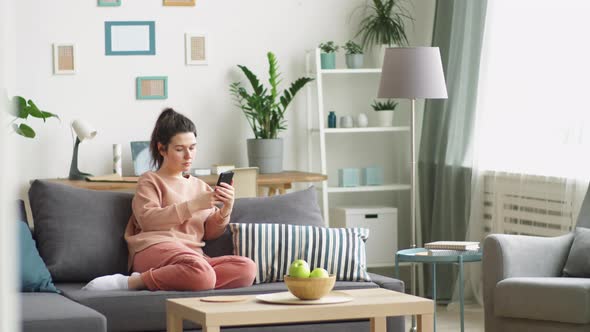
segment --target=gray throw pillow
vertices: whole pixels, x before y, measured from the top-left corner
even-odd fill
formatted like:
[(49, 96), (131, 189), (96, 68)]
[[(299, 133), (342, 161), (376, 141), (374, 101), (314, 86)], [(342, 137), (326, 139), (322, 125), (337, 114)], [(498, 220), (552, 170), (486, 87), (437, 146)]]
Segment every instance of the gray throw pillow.
[(41, 256), (46, 264), (54, 282), (87, 282), (96, 277), (117, 273), (127, 273), (128, 248), (123, 236), (126, 225), (132, 213), (131, 204), (133, 194), (128, 193), (87, 190), (45, 181), (35, 180), (31, 186), (29, 196), (34, 222), (34, 236)]
[(571, 277), (590, 278), (590, 229), (587, 228), (577, 227), (574, 233), (574, 239), (562, 274), (567, 277)]
[[(230, 219), (230, 223), (253, 223), (307, 225), (323, 227), (325, 226), (317, 201), (317, 194), (314, 186), (311, 186), (307, 189), (282, 195), (266, 197), (246, 198), (236, 199)], [(224, 234), (215, 240), (207, 241), (204, 251), (209, 257), (214, 257), (233, 254), (233, 245), (230, 231), (228, 227)]]

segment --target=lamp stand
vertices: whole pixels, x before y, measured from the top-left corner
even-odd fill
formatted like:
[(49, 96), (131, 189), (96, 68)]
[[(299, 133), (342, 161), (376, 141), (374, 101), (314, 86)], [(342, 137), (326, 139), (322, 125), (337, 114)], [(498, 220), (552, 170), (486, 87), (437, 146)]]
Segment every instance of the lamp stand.
[(74, 146), (73, 153), (70, 170), (69, 175), (69, 180), (85, 180), (87, 176), (92, 176), (92, 174), (81, 172), (78, 169), (78, 148), (80, 143), (81, 143), (80, 139), (76, 136), (76, 141)]
[[(416, 170), (415, 125), (415, 103), (416, 99), (412, 97), (411, 102), (410, 131), (411, 141), (411, 175), (410, 179), (411, 189), (411, 248), (417, 248), (416, 233)], [(411, 287), (412, 295), (416, 295), (416, 265), (411, 262)], [(412, 332), (417, 332), (417, 327), (416, 316), (412, 315), (412, 326), (410, 330)]]

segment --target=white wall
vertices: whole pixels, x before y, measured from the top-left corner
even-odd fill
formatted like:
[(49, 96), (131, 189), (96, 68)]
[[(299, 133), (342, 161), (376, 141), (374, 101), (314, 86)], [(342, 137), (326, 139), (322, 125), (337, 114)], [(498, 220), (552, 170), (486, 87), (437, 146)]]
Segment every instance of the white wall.
[[(196, 7), (164, 7), (161, 0), (143, 1), (124, 1), (121, 7), (96, 7), (96, 1), (43, 1), (21, 0), (17, 2), (17, 32), (18, 75), (15, 88), (9, 91), (10, 95), (22, 95), (32, 99), (43, 109), (60, 115), (61, 122), (51, 119), (46, 125), (33, 121), (39, 137), (35, 140), (21, 140), (19, 161), (22, 171), (19, 181), (24, 187), (33, 178), (64, 177), (68, 175), (72, 148), (69, 124), (73, 119), (82, 118), (93, 124), (99, 132), (96, 138), (80, 145), (80, 170), (104, 175), (111, 170), (111, 145), (120, 142), (124, 147), (123, 174), (132, 173), (128, 141), (148, 139), (157, 116), (164, 107), (170, 106), (192, 118), (197, 125), (199, 146), (195, 166), (206, 167), (219, 161), (247, 165), (245, 138), (253, 137), (243, 115), (234, 105), (228, 92), (229, 83), (241, 78), (235, 65), (245, 64), (263, 79), (267, 77), (266, 51), (274, 51), (278, 57), (285, 85), (304, 73), (304, 49), (316, 46), (320, 41), (329, 39), (342, 40), (349, 37), (351, 28), (347, 23), (349, 13), (362, 1), (318, 1), (312, 0), (284, 1), (254, 0), (197, 1)], [(104, 22), (110, 20), (156, 20), (157, 56), (104, 56)], [(285, 168), (300, 168), (304, 165), (303, 154), (293, 136), (303, 123), (305, 99), (303, 92), (288, 112), (288, 131), (281, 135), (285, 140)], [(70, 76), (52, 74), (51, 44), (55, 42), (74, 42), (78, 47), (78, 73)], [(208, 33), (210, 64), (206, 66), (184, 66), (184, 32), (203, 31)], [(135, 77), (145, 75), (167, 75), (169, 80), (169, 98), (162, 101), (139, 101), (135, 99)]]
[[(97, 7), (95, 0), (81, 1), (54, 0), (50, 1), (19, 0), (16, 4), (17, 16), (15, 33), (17, 37), (16, 49), (18, 77), (10, 95), (22, 95), (33, 100), (43, 109), (60, 115), (61, 122), (51, 119), (43, 126), (40, 121), (32, 121), (39, 137), (34, 140), (20, 139), (18, 163), (22, 171), (18, 181), (24, 194), (30, 179), (68, 176), (72, 146), (69, 123), (76, 118), (85, 119), (98, 129), (98, 137), (80, 145), (79, 170), (103, 175), (111, 171), (111, 148), (114, 143), (123, 144), (123, 174), (132, 174), (129, 141), (148, 139), (157, 116), (164, 107), (173, 107), (193, 119), (198, 129), (198, 152), (194, 166), (207, 167), (216, 162), (234, 163), (238, 166), (247, 165), (245, 139), (253, 136), (242, 113), (234, 106), (228, 91), (229, 83), (241, 78), (236, 64), (246, 65), (262, 78), (267, 78), (266, 51), (276, 52), (283, 75), (283, 87), (305, 73), (305, 50), (316, 47), (321, 41), (334, 40), (341, 43), (353, 37), (359, 17), (350, 15), (365, 0), (278, 0), (219, 0), (215, 1), (197, 0), (196, 7), (164, 7), (161, 0), (124, 1), (121, 7)], [(110, 20), (156, 20), (156, 56), (104, 56), (104, 21)], [(288, 130), (280, 134), (285, 140), (284, 168), (289, 169), (306, 169), (305, 93), (300, 93), (288, 112)], [(208, 32), (210, 62), (208, 66), (185, 66), (184, 61), (184, 32)], [(78, 73), (74, 75), (52, 75), (51, 45), (55, 42), (74, 42), (77, 46)], [(169, 80), (169, 98), (162, 101), (135, 100), (135, 77), (146, 75), (166, 75)], [(421, 1), (413, 5), (417, 22), (410, 34), (418, 33), (421, 45), (431, 33), (433, 1)]]

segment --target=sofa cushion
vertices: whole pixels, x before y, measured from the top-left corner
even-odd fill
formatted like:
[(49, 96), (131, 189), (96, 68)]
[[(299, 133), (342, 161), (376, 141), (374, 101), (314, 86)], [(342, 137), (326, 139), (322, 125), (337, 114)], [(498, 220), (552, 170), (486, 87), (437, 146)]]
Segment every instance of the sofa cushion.
[(54, 285), (50, 274), (45, 264), (41, 258), (37, 249), (28, 225), (24, 222), (18, 222), (19, 234), (19, 253), (20, 279), (21, 291), (26, 292), (50, 292), (57, 293), (57, 290)]
[(131, 204), (133, 194), (127, 193), (88, 190), (46, 181), (35, 180), (31, 186), (29, 193), (34, 222), (34, 234), (40, 254), (49, 269), (54, 281), (89, 281), (96, 277), (116, 273), (127, 273), (128, 249), (123, 236), (125, 227), (132, 213)]
[[(166, 329), (165, 302), (166, 298), (179, 298), (230, 295), (247, 295), (288, 291), (283, 282), (254, 285), (250, 287), (230, 289), (223, 289), (193, 292), (183, 291), (89, 291), (80, 290), (85, 284), (60, 284), (56, 285), (67, 297), (81, 304), (89, 307), (101, 313), (107, 317), (109, 330), (118, 331), (161, 331)], [(377, 284), (370, 282), (336, 282), (335, 290), (371, 288), (378, 288)], [(185, 320), (183, 328), (188, 329), (199, 327), (195, 324)]]
[(365, 244), (370, 230), (362, 228), (330, 228), (300, 225), (256, 224), (233, 223), (230, 227), (233, 236), (234, 254), (240, 256), (245, 256), (253, 260), (257, 266), (257, 272), (255, 283), (281, 281), (288, 272), (291, 263), (297, 259), (303, 259), (309, 263), (311, 269), (320, 267), (335, 275), (337, 280), (356, 281), (370, 281), (366, 268), (366, 251)]
[[(254, 223), (283, 224), (324, 226), (324, 222), (317, 201), (317, 196), (315, 186), (311, 186), (307, 189), (282, 195), (266, 197), (246, 198), (236, 199), (230, 219), (230, 223)], [(214, 257), (233, 254), (233, 247), (231, 235), (229, 227), (224, 234), (215, 240), (207, 241), (204, 251), (207, 255)]]
[(497, 284), (494, 293), (494, 311), (496, 316), (561, 322), (568, 323), (586, 324), (590, 323), (590, 279), (582, 278), (542, 278), (521, 277), (504, 279)]
[(563, 271), (564, 276), (569, 277), (590, 278), (590, 229), (579, 227), (575, 229), (573, 242), (565, 265)]
[(107, 331), (107, 321), (105, 317), (91, 308), (86, 307), (58, 294), (48, 293), (21, 293), (20, 298), (23, 327), (23, 331), (28, 332), (77, 332), (81, 331), (90, 332), (103, 332)]

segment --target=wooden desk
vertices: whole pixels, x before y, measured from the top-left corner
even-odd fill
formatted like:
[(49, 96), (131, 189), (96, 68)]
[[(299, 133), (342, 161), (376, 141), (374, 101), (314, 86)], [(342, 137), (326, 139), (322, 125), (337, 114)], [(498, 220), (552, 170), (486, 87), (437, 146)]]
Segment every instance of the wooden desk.
[[(257, 183), (259, 187), (267, 187), (269, 197), (277, 193), (282, 194), (292, 187), (292, 183), (299, 182), (318, 182), (326, 180), (328, 176), (321, 174), (296, 171), (284, 171), (280, 173), (259, 174)], [(60, 179), (49, 179), (49, 181), (60, 183), (76, 187), (95, 190), (109, 191), (116, 190), (135, 190), (137, 183), (138, 177), (124, 177), (122, 182), (106, 182)], [(198, 178), (210, 185), (215, 185), (219, 175), (198, 176)]]

